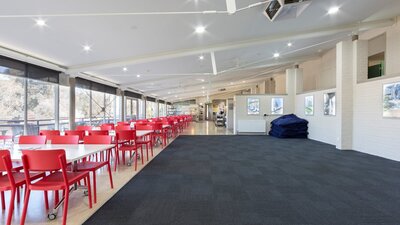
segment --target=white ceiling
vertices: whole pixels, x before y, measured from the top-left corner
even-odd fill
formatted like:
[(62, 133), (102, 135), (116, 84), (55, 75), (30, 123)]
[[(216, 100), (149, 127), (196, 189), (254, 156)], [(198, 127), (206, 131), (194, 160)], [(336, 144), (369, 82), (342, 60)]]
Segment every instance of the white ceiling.
[[(110, 13), (192, 12), (207, 11), (226, 11), (226, 4), (224, 0), (167, 0), (149, 0), (145, 1), (133, 0), (87, 0), (83, 1), (73, 0), (56, 1), (52, 0), (14, 0), (3, 3), (0, 9), (0, 45), (9, 48), (47, 60), (70, 69), (71, 73), (83, 72), (119, 85), (123, 88), (131, 88), (142, 91), (147, 95), (152, 95), (172, 101), (204, 95), (203, 91), (213, 94), (223, 87), (229, 91), (244, 88), (270, 75), (270, 71), (289, 66), (315, 56), (319, 51), (331, 48), (340, 40), (348, 38), (353, 29), (344, 29), (343, 26), (365, 21), (391, 18), (400, 13), (400, 0), (314, 0), (299, 18), (295, 19), (271, 22), (262, 14), (264, 5), (244, 10), (231, 15), (226, 13), (210, 14), (144, 15), (110, 15)], [(216, 66), (219, 75), (212, 75), (213, 71), (209, 50), (215, 50)], [(236, 0), (237, 8), (245, 7), (261, 0)], [(340, 6), (340, 12), (336, 15), (327, 15), (327, 10), (332, 6)], [(199, 35), (194, 33), (194, 28), (199, 25), (206, 26), (206, 33)], [(47, 27), (41, 28), (34, 25), (37, 18), (46, 19)], [(90, 45), (93, 50), (88, 53), (84, 52), (81, 47), (86, 44)], [(278, 59), (271, 58), (276, 51), (282, 56)], [(294, 44), (291, 48), (285, 46), (289, 40)], [(206, 58), (202, 61), (197, 58), (201, 53)], [(127, 67), (129, 71), (123, 72), (121, 67)]]

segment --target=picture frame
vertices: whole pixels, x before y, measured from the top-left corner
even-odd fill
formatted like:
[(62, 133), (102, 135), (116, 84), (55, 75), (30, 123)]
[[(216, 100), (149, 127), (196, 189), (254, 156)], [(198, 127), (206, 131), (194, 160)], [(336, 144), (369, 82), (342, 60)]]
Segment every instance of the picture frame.
[(274, 115), (283, 115), (284, 113), (284, 99), (281, 97), (273, 97), (271, 100), (271, 114)]
[(260, 113), (260, 99), (258, 98), (247, 98), (247, 114), (250, 115), (259, 115)]
[(396, 83), (392, 83), (384, 84), (383, 87), (383, 91), (382, 89), (383, 94), (382, 103), (382, 107), (383, 117), (390, 118), (400, 118), (400, 82), (394, 82)]
[(307, 116), (313, 116), (314, 114), (314, 96), (312, 95), (310, 96), (305, 96), (304, 107), (305, 107), (304, 110), (304, 114)]
[(324, 98), (323, 109), (324, 115), (329, 116), (335, 116), (336, 114), (336, 94), (335, 92), (332, 92), (328, 93), (324, 93)]

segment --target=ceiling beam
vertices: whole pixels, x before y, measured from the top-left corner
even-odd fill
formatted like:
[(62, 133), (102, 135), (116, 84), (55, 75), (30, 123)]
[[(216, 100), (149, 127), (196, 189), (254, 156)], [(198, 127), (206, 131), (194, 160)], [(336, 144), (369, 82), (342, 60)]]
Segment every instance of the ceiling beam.
[(212, 65), (213, 75), (217, 75), (218, 71), (217, 73), (217, 66), (216, 64), (215, 53), (213, 52), (210, 53)]
[(183, 49), (161, 52), (147, 54), (125, 58), (110, 60), (96, 62), (71, 66), (69, 67), (68, 72), (71, 73), (82, 72), (94, 70), (98, 70), (116, 67), (121, 67), (128, 65), (143, 63), (193, 55), (198, 54), (202, 54), (203, 52), (222, 51), (242, 48), (274, 42), (317, 37), (331, 35), (343, 32), (357, 32), (377, 28), (385, 27), (393, 25), (395, 20), (391, 18), (392, 19), (388, 19), (355, 23), (354, 23), (311, 30), (274, 35), (269, 35), (264, 37), (234, 42), (211, 45), (202, 47)]

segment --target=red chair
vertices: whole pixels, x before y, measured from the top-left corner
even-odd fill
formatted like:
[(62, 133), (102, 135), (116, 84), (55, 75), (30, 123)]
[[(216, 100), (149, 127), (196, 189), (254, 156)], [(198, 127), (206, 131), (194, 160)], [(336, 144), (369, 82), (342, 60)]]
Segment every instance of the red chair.
[[(61, 224), (66, 225), (70, 190), (70, 186), (73, 185), (81, 180), (86, 180), (88, 192), (89, 208), (92, 208), (90, 180), (89, 172), (68, 172), (66, 168), (67, 162), (65, 152), (64, 150), (24, 150), (22, 153), (22, 158), (26, 182), (27, 185), (25, 199), (20, 224), (25, 224), (26, 217), (29, 201), (31, 191), (39, 190), (48, 191), (56, 191), (63, 190), (64, 196), (63, 219)], [(32, 182), (33, 180), (29, 175), (29, 171), (52, 172), (37, 182)]]
[(90, 136), (95, 135), (103, 135), (101, 136), (105, 135), (109, 135), (109, 131), (107, 130), (92, 130), (88, 132), (89, 137)]
[(79, 141), (83, 141), (83, 139), (85, 135), (85, 130), (69, 130), (64, 132), (65, 136), (76, 135), (80, 136), (79, 137)]
[(116, 131), (121, 130), (131, 130), (131, 129), (130, 125), (117, 125), (115, 128)]
[[(16, 172), (13, 170), (12, 165), (10, 153), (8, 150), (0, 150), (0, 190), (2, 209), (5, 210), (5, 198), (4, 191), (11, 191), (7, 220), (6, 224), (9, 225), (11, 224), (11, 220), (13, 215), (15, 199), (17, 193), (17, 199), (18, 203), (19, 188), (23, 186), (26, 182), (24, 173)], [(29, 174), (31, 180), (35, 180), (40, 178), (44, 176), (42, 172), (41, 174)], [(47, 194), (45, 191), (45, 198), (47, 198)], [(5, 172), (6, 174), (2, 174)]]
[(5, 144), (7, 140), (13, 141), (13, 137), (8, 135), (0, 135), (0, 140), (4, 141), (3, 142), (3, 144)]
[(100, 129), (103, 130), (114, 130), (115, 127), (113, 123), (106, 123), (108, 124), (104, 124), (100, 125)]
[(52, 138), (55, 136), (60, 136), (60, 131), (58, 130), (41, 130), (39, 133), (40, 136), (46, 136), (46, 140), (48, 141), (52, 141)]
[(153, 132), (147, 135), (141, 137), (137, 137), (136, 144), (141, 146), (144, 145), (146, 146), (147, 159), (148, 161), (148, 152), (149, 146), (150, 146), (152, 157), (153, 155), (153, 136), (154, 130), (153, 126), (148, 124), (146, 125), (137, 124), (136, 127), (135, 125), (136, 130), (149, 130), (153, 131)]
[(19, 139), (19, 144), (46, 144), (46, 136), (20, 136)]
[(66, 136), (57, 136), (53, 137), (52, 143), (50, 144), (79, 144), (79, 136), (77, 135), (70, 135)]
[(91, 126), (81, 125), (83, 126), (76, 126), (76, 129), (74, 130), (83, 131), (81, 130), (85, 131), (89, 131), (93, 129), (93, 127)]
[[(94, 203), (98, 202), (97, 201), (96, 184), (96, 170), (97, 170), (105, 166), (107, 166), (110, 181), (111, 189), (113, 189), (113, 183), (111, 169), (110, 163), (111, 153), (111, 149), (107, 149), (107, 156), (105, 161), (85, 161), (77, 164), (77, 171), (88, 171), (92, 172), (93, 178), (93, 180)], [(84, 144), (105, 144), (109, 145), (112, 141), (112, 137), (107, 135), (94, 135), (92, 136), (86, 136), (84, 139)]]
[(130, 126), (130, 123), (128, 122), (117, 122), (117, 126)]
[(142, 163), (143, 165), (143, 150), (141, 146), (142, 145), (137, 145), (136, 140), (136, 131), (134, 130), (118, 130), (120, 131), (116, 131), (116, 137), (117, 143), (124, 143), (122, 144), (117, 144), (116, 149), (115, 166), (115, 170), (116, 172), (116, 167), (119, 162), (119, 151), (121, 151), (122, 152), (123, 164), (125, 164), (125, 156), (126, 152), (129, 152), (130, 157), (132, 156), (132, 152), (135, 152), (134, 158), (135, 170), (136, 172), (137, 168), (138, 150), (138, 146), (140, 146)]
[(153, 128), (154, 131), (153, 136), (154, 139), (158, 137), (160, 138), (162, 147), (163, 146), (166, 146), (167, 142), (167, 134), (165, 129), (163, 129), (163, 123), (157, 122), (153, 124), (151, 124)]

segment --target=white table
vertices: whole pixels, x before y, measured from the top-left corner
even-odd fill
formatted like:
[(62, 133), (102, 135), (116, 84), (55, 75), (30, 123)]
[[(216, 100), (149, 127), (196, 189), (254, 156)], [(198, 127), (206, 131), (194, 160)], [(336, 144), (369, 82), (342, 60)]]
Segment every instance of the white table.
[(86, 144), (88, 145), (82, 144), (73, 145), (51, 144), (45, 144), (41, 145), (33, 144), (15, 144), (11, 150), (10, 148), (11, 158), (14, 161), (20, 161), (22, 155), (20, 150), (44, 150), (61, 149), (65, 150), (66, 154), (66, 160), (69, 162), (73, 162), (79, 160), (88, 156), (114, 147), (115, 145), (108, 145)]

